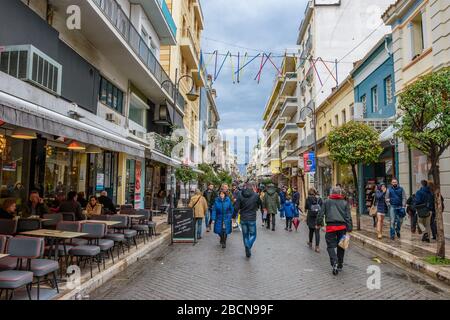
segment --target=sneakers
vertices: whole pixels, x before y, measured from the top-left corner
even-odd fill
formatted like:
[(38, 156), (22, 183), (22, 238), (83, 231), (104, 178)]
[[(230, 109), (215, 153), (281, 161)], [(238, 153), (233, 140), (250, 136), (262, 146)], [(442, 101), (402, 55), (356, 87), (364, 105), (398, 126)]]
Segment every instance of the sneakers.
[(425, 232), (422, 238), (422, 241), (425, 242), (426, 242), (430, 243), (430, 239), (428, 234), (426, 233)]
[(339, 264), (335, 263), (332, 268), (332, 271), (333, 275), (338, 275), (339, 270), (338, 269), (338, 265)]

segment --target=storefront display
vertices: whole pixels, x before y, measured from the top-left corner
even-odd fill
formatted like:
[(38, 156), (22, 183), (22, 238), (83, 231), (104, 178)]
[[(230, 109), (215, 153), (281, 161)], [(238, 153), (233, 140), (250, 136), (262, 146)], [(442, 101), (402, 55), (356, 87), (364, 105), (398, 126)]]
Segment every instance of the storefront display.
[(6, 198), (14, 198), (18, 199), (18, 204), (26, 200), (27, 194), (24, 186), (25, 182), (23, 181), (24, 175), (24, 165), (23, 161), (24, 147), (24, 140), (16, 139), (3, 135), (1, 136), (2, 150), (0, 160), (0, 164), (1, 168), (0, 175), (1, 188), (0, 193), (0, 201)]
[(87, 189), (86, 191), (88, 195), (94, 195), (99, 196), (102, 191), (107, 191), (108, 195), (113, 201), (115, 203), (117, 199), (117, 188), (118, 166), (118, 153), (107, 151), (93, 154), (88, 154), (88, 178)]

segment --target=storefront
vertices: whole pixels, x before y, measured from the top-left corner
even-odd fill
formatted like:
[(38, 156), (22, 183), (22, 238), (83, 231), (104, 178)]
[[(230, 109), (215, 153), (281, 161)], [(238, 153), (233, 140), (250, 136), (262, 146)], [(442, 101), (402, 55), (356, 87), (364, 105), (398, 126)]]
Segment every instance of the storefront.
[(125, 204), (129, 204), (133, 206), (133, 208), (138, 209), (144, 208), (144, 204), (145, 194), (144, 192), (145, 188), (141, 188), (143, 180), (145, 182), (145, 170), (143, 170), (143, 159), (127, 158), (126, 163), (125, 191)]
[(97, 153), (91, 153), (87, 155), (87, 173), (88, 171), (86, 193), (88, 196), (93, 195), (99, 196), (100, 192), (104, 190), (108, 193), (108, 195), (113, 201), (113, 203), (117, 203), (118, 177), (118, 167), (119, 153), (108, 151), (101, 151)]

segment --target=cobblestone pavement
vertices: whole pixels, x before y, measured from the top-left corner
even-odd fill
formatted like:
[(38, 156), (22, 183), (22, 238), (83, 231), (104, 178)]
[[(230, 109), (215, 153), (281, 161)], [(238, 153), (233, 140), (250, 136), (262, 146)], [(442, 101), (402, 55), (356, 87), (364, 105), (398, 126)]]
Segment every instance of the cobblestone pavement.
[[(288, 232), (279, 226), (285, 221), (280, 221), (277, 230), (273, 232), (265, 229), (258, 223), (258, 237), (253, 250), (252, 258), (246, 259), (240, 231), (233, 232), (229, 238), (226, 249), (221, 249), (218, 237), (212, 233), (206, 233), (197, 245), (184, 244), (164, 245), (127, 269), (90, 295), (90, 299), (117, 299), (121, 300), (160, 299), (220, 299), (224, 300), (237, 299), (247, 300), (270, 299), (407, 299), (449, 299), (450, 297), (440, 290), (394, 266), (383, 261), (379, 264), (371, 259), (375, 256), (355, 246), (350, 246), (347, 253), (343, 272), (336, 276), (332, 275), (323, 234), (321, 236), (321, 253), (317, 253), (306, 246), (307, 230), (305, 225), (301, 225), (298, 232)], [(381, 290), (368, 290), (366, 283), (368, 278), (367, 269), (371, 265), (378, 265), (381, 270)]]

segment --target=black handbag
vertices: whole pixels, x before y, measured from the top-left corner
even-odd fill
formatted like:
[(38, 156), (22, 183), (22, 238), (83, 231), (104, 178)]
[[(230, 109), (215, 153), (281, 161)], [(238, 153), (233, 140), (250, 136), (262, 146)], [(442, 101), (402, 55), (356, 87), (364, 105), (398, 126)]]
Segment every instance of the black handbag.
[(415, 208), (417, 212), (419, 218), (426, 218), (430, 216), (430, 211), (427, 205), (428, 204), (419, 204), (415, 206)]

